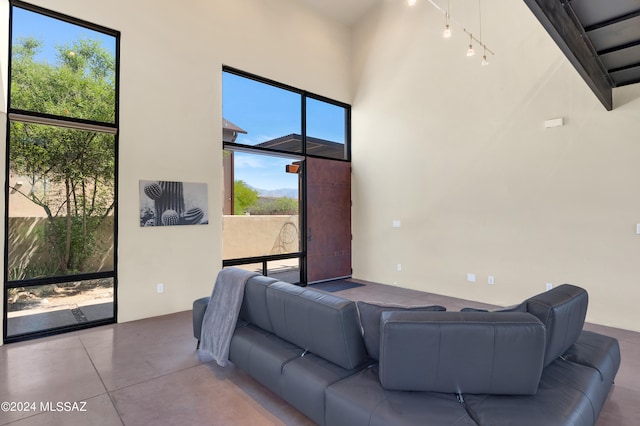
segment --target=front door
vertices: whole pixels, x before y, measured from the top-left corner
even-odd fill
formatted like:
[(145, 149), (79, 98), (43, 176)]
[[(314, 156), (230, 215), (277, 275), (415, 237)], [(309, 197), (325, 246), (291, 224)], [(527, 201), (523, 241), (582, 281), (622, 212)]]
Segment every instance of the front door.
[(311, 283), (339, 278), (350, 277), (352, 273), (351, 266), (351, 166), (349, 162), (308, 157), (305, 162), (307, 185), (306, 219), (307, 229), (307, 282)]

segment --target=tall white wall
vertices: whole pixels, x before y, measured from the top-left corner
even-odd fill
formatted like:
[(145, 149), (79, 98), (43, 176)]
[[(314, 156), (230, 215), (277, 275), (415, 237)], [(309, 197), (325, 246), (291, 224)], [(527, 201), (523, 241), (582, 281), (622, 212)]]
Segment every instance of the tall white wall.
[[(33, 0), (34, 4), (121, 31), (119, 171), (118, 218), (118, 321), (127, 321), (190, 309), (193, 299), (209, 294), (222, 263), (222, 226), (221, 69), (224, 64), (345, 102), (350, 102), (349, 47), (349, 29), (317, 16), (293, 0), (192, 0), (178, 1), (136, 0), (87, 1), (79, 0)], [(210, 225), (160, 228), (140, 228), (139, 223), (139, 181), (156, 179), (208, 183)], [(164, 283), (164, 294), (156, 294), (156, 283)], [(6, 54), (0, 54), (0, 63), (6, 68)]]
[[(469, 39), (455, 26), (453, 39), (444, 40), (441, 35), (445, 17), (429, 6), (408, 8), (403, 2), (385, 2), (358, 24), (353, 33), (353, 230), (354, 277), (501, 305), (513, 304), (545, 289), (545, 283), (573, 283), (585, 287), (590, 295), (588, 321), (640, 331), (640, 285), (640, 236), (634, 234), (640, 219), (640, 84), (614, 91), (615, 110), (607, 112), (522, 1), (482, 1), (483, 38), (495, 54), (488, 67), (480, 67), (480, 57), (465, 57)], [(465, 10), (465, 2), (452, 2), (456, 7), (451, 14), (477, 34), (477, 10)], [(543, 121), (563, 116), (566, 126), (545, 130)], [(476, 273), (477, 283), (466, 282), (467, 273)], [(392, 228), (392, 220), (401, 220), (401, 228)], [(495, 285), (487, 285), (488, 275), (495, 276)]]

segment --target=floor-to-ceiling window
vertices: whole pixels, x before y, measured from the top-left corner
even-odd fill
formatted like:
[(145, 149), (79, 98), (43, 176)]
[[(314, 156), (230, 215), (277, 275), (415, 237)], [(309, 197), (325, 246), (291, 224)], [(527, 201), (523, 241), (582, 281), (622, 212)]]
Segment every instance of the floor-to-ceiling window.
[(350, 162), (349, 141), (350, 109), (348, 105), (312, 94), (230, 68), (223, 69), (223, 121), (224, 177), (223, 256), (225, 266), (241, 266), (293, 283), (306, 283), (308, 267), (306, 253), (307, 243), (311, 237), (307, 234), (306, 209), (326, 206), (306, 206), (306, 187), (305, 160), (310, 157), (346, 162)]
[(17, 1), (12, 1), (10, 17), (10, 79), (7, 136), (7, 171), (4, 291), (5, 303), (4, 340), (12, 341), (91, 326), (115, 321), (116, 279), (116, 216), (118, 100), (118, 64), (119, 32)]

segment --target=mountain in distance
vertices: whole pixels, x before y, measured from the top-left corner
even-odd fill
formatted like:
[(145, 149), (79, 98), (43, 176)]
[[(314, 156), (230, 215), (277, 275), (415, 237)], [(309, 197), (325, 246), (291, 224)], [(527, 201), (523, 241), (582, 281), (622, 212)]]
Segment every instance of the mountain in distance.
[(256, 190), (260, 197), (275, 198), (287, 197), (295, 199), (298, 199), (298, 188), (285, 188), (270, 190), (262, 189), (253, 187), (249, 185), (250, 188)]

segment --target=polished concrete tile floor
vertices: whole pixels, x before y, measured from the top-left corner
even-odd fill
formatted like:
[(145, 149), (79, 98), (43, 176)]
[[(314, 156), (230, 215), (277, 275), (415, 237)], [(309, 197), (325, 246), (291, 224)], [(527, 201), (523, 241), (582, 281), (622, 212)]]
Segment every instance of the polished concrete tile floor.
[[(0, 346), (0, 402), (7, 401), (11, 410), (5, 412), (6, 404), (0, 412), (0, 425), (128, 425), (304, 425), (313, 423), (286, 403), (233, 366), (220, 367), (195, 349), (196, 340), (192, 337), (191, 311), (126, 323), (110, 325), (52, 337)], [(617, 337), (620, 341), (623, 361), (614, 386), (596, 425), (637, 425), (640, 418), (640, 333), (587, 324), (586, 328)], [(464, 306), (487, 307), (478, 303), (371, 283), (364, 286), (335, 293), (347, 298), (409, 305), (438, 304), (446, 306), (448, 310), (458, 310)]]

